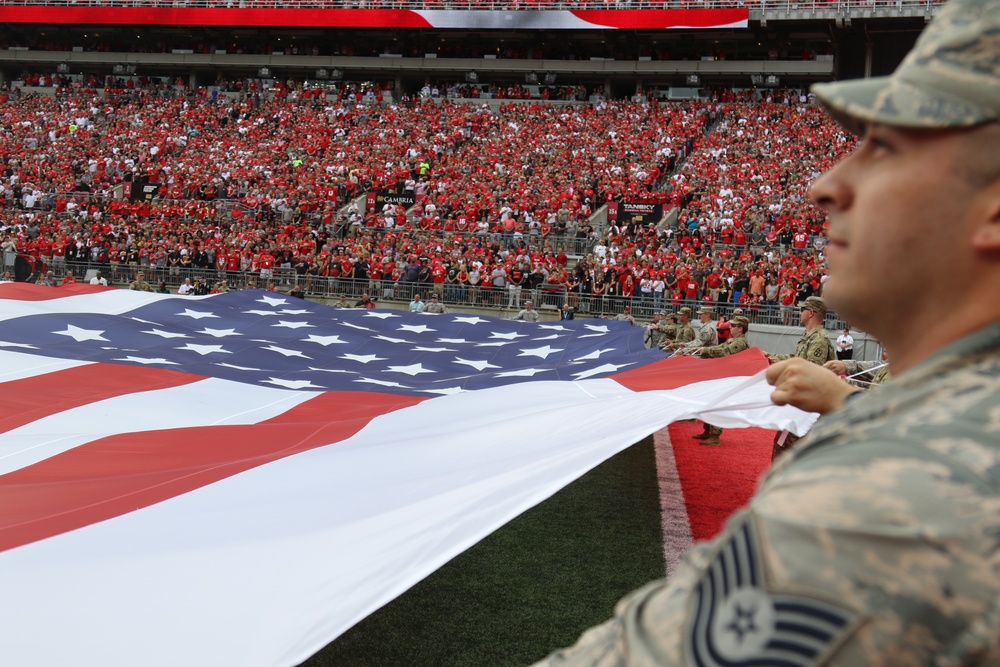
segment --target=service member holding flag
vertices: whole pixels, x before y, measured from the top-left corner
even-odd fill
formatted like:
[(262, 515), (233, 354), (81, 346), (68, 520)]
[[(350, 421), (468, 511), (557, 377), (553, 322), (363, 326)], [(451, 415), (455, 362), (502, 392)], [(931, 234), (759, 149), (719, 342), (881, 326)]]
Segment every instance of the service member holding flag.
[[(548, 665), (1000, 665), (1000, 307), (1000, 21), (999, 0), (953, 0), (942, 7), (893, 76), (813, 86), (813, 91), (835, 118), (864, 138), (858, 149), (813, 183), (810, 197), (829, 214), (828, 276), (823, 295), (839, 314), (880, 339), (892, 353), (893, 380), (868, 392), (854, 392), (842, 407), (826, 415), (770, 471), (745, 509), (735, 515), (718, 538), (693, 549), (669, 581), (654, 582), (620, 602), (613, 619), (586, 632), (577, 645), (543, 661)], [(806, 360), (793, 359), (772, 365), (767, 374), (780, 397), (785, 383)], [(926, 281), (928, 266), (949, 266), (949, 281)]]

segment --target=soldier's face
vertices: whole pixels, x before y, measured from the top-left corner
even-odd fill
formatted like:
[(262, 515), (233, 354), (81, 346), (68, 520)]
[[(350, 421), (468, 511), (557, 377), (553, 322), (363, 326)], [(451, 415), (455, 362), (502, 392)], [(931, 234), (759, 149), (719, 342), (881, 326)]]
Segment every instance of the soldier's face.
[[(962, 177), (963, 130), (914, 130), (874, 124), (867, 127), (860, 147), (812, 184), (811, 198), (830, 215), (827, 252), (829, 273), (823, 294), (839, 315), (878, 335), (917, 324), (949, 302), (949, 293), (957, 285), (967, 284), (963, 276), (952, 274), (949, 280), (927, 281), (927, 271), (938, 265), (966, 275), (970, 229), (965, 219), (974, 192)], [(920, 299), (914, 300), (919, 285)]]

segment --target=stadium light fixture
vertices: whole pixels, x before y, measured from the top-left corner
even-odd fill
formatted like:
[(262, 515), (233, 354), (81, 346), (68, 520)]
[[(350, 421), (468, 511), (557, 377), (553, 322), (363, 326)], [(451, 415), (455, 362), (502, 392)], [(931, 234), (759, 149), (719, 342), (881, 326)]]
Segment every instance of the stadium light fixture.
[(763, 84), (764, 78), (762, 74), (751, 74), (751, 84), (755, 86), (759, 86)]
[(544, 83), (550, 85), (555, 83), (557, 77), (556, 73), (552, 72), (547, 72), (544, 76)]
[(328, 79), (330, 75), (328, 70), (324, 68), (319, 68), (321, 69), (316, 70), (315, 77), (317, 79), (323, 80)]
[(271, 70), (267, 67), (261, 67), (258, 71), (258, 76), (261, 78), (269, 78), (271, 75)]
[(526, 83), (531, 84), (537, 84), (539, 81), (538, 73), (534, 72), (527, 72), (525, 75), (525, 79)]
[(343, 79), (344, 75), (344, 71), (339, 68), (335, 68), (330, 71), (330, 80), (339, 80)]
[(62, 62), (57, 65), (56, 70), (58, 73), (63, 74), (68, 73), (70, 70), (69, 66), (66, 62)]
[(479, 74), (475, 71), (468, 71), (465, 75), (466, 82), (473, 83), (479, 83)]
[(780, 83), (780, 78), (776, 75), (772, 74), (767, 76), (765, 80), (765, 84), (769, 87), (777, 87)]
[(700, 77), (696, 74), (689, 74), (686, 78), (686, 83), (690, 86), (700, 86), (701, 82)]

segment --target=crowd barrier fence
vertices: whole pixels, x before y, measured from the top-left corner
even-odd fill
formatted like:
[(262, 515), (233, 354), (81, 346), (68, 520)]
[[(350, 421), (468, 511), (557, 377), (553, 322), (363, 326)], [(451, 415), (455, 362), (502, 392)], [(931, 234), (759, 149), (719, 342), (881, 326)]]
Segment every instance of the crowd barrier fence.
[[(736, 302), (719, 303), (696, 300), (674, 300), (664, 295), (597, 295), (568, 289), (565, 284), (542, 284), (535, 287), (521, 287), (421, 282), (339, 278), (296, 273), (292, 268), (277, 267), (268, 272), (228, 271), (211, 268), (168, 267), (117, 263), (61, 262), (52, 266), (55, 281), (59, 283), (68, 269), (82, 283), (100, 271), (110, 284), (128, 286), (140, 272), (154, 290), (163, 283), (163, 288), (173, 294), (187, 278), (194, 284), (201, 281), (209, 290), (257, 288), (270, 288), (285, 293), (294, 290), (302, 295), (335, 302), (342, 296), (352, 306), (366, 294), (375, 301), (410, 302), (417, 293), (427, 302), (435, 294), (449, 309), (496, 309), (502, 312), (520, 310), (528, 300), (540, 311), (558, 311), (565, 303), (582, 316), (602, 318), (624, 314), (628, 305), (631, 316), (638, 321), (649, 321), (659, 312), (677, 312), (682, 306), (692, 308), (692, 321), (697, 321), (696, 312), (706, 304), (714, 309), (715, 319), (732, 317), (734, 310), (739, 307), (752, 323), (794, 326), (799, 324), (796, 305), (782, 306), (773, 302), (741, 305)], [(827, 329), (841, 329), (846, 323), (832, 312), (826, 318)], [(31, 279), (41, 282), (45, 276), (34, 274)], [(13, 266), (5, 266), (5, 270), (13, 270)]]

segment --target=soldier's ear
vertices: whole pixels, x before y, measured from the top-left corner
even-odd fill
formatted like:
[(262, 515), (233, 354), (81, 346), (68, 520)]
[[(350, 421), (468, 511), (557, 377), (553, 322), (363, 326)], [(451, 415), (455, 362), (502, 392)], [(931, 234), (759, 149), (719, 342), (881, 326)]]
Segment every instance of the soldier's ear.
[(971, 212), (975, 217), (975, 227), (972, 237), (973, 248), (980, 252), (995, 253), (1000, 252), (1000, 178), (997, 178), (978, 193), (971, 205)]
[(968, 152), (973, 178), (982, 183), (969, 205), (968, 214), (972, 216), (973, 231), (972, 240), (973, 247), (976, 251), (994, 254), (1000, 251), (1000, 154), (995, 151), (982, 152), (982, 146), (994, 145), (1000, 138), (1000, 123), (990, 123), (981, 127), (971, 138), (975, 141), (974, 148)]

